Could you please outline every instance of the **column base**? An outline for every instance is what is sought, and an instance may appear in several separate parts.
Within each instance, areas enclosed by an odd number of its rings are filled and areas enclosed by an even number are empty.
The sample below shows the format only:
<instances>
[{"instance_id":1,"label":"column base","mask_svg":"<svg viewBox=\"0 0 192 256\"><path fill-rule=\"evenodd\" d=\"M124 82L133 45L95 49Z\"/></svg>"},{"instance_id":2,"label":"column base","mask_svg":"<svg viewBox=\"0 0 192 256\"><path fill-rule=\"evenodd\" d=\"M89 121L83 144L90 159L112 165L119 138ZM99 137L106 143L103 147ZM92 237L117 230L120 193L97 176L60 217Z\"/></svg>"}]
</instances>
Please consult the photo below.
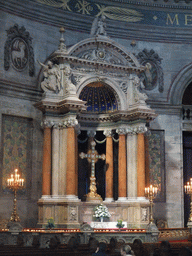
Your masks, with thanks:
<instances>
[{"instance_id":1,"label":"column base","mask_svg":"<svg viewBox=\"0 0 192 256\"><path fill-rule=\"evenodd\" d=\"M112 198L105 198L104 202L114 202L114 199Z\"/></svg>"},{"instance_id":2,"label":"column base","mask_svg":"<svg viewBox=\"0 0 192 256\"><path fill-rule=\"evenodd\" d=\"M150 200L145 197L137 197L137 200L141 202L150 202L148 201Z\"/></svg>"},{"instance_id":3,"label":"column base","mask_svg":"<svg viewBox=\"0 0 192 256\"><path fill-rule=\"evenodd\" d=\"M119 197L117 201L115 202L127 202L128 201L127 197Z\"/></svg>"}]
</instances>

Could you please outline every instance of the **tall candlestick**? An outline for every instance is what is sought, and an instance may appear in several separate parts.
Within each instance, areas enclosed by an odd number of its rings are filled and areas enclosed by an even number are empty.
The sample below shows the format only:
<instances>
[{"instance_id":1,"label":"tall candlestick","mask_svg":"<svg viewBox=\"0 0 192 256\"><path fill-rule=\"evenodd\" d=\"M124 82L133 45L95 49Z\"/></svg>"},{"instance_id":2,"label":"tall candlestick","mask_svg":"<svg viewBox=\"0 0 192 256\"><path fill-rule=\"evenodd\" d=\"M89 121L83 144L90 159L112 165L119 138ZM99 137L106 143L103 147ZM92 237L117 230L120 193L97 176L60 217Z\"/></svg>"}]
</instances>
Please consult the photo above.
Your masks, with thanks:
<instances>
[{"instance_id":1,"label":"tall candlestick","mask_svg":"<svg viewBox=\"0 0 192 256\"><path fill-rule=\"evenodd\" d=\"M17 213L17 190L25 188L24 187L24 179L20 179L20 177L19 179L20 175L16 173L19 171L16 169L14 170L14 174L11 174L11 178L9 179L7 179L7 188L8 188L14 191L13 209L13 211L11 215L10 221L13 222L15 221L16 222L20 221L19 215Z\"/></svg>"},{"instance_id":2,"label":"tall candlestick","mask_svg":"<svg viewBox=\"0 0 192 256\"><path fill-rule=\"evenodd\" d=\"M155 198L157 194L158 189L156 188L158 187L153 187L153 185L148 186L150 187L145 188L145 196L149 199L150 203L150 224L153 224L154 223L153 212L153 201Z\"/></svg>"},{"instance_id":3,"label":"tall candlestick","mask_svg":"<svg viewBox=\"0 0 192 256\"><path fill-rule=\"evenodd\" d=\"M190 178L190 182L187 182L187 185L184 186L185 193L189 195L190 195L190 213L189 217L188 222L192 222L192 178Z\"/></svg>"}]
</instances>

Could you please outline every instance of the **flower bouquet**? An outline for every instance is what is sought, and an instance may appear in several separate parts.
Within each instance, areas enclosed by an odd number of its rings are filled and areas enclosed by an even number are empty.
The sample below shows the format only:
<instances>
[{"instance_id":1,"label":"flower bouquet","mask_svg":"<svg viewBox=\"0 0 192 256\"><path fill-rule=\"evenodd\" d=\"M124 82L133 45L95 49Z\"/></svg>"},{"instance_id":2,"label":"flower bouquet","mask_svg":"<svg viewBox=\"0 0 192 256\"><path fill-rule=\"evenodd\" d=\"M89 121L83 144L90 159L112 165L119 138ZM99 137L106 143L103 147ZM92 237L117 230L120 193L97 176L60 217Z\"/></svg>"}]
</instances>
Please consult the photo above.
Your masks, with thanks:
<instances>
[{"instance_id":1,"label":"flower bouquet","mask_svg":"<svg viewBox=\"0 0 192 256\"><path fill-rule=\"evenodd\" d=\"M108 210L107 206L106 206L102 204L98 205L94 208L94 213L93 217L95 218L99 218L101 221L102 222L104 217L107 218L109 218L111 215Z\"/></svg>"}]
</instances>

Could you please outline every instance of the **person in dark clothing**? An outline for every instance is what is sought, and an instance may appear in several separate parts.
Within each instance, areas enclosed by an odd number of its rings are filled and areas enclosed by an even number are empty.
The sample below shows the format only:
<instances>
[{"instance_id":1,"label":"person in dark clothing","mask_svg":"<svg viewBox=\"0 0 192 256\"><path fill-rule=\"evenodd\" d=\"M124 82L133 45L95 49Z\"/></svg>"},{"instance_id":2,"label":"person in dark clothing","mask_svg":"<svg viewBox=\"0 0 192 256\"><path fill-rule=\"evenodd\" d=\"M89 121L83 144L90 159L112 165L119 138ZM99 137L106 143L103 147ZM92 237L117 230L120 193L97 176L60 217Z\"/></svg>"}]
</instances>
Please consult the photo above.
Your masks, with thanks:
<instances>
[{"instance_id":1,"label":"person in dark clothing","mask_svg":"<svg viewBox=\"0 0 192 256\"><path fill-rule=\"evenodd\" d=\"M167 241L162 241L159 248L160 254L162 256L171 256L172 255L171 252L171 246L169 242Z\"/></svg>"},{"instance_id":2,"label":"person in dark clothing","mask_svg":"<svg viewBox=\"0 0 192 256\"><path fill-rule=\"evenodd\" d=\"M102 242L100 242L98 247L95 253L92 254L92 256L105 256L108 254L105 253L106 251L107 246L106 243Z\"/></svg>"},{"instance_id":3,"label":"person in dark clothing","mask_svg":"<svg viewBox=\"0 0 192 256\"><path fill-rule=\"evenodd\" d=\"M139 239L135 239L133 242L132 249L135 255L136 256L149 256L149 255L148 251L144 248L142 241Z\"/></svg>"}]
</instances>

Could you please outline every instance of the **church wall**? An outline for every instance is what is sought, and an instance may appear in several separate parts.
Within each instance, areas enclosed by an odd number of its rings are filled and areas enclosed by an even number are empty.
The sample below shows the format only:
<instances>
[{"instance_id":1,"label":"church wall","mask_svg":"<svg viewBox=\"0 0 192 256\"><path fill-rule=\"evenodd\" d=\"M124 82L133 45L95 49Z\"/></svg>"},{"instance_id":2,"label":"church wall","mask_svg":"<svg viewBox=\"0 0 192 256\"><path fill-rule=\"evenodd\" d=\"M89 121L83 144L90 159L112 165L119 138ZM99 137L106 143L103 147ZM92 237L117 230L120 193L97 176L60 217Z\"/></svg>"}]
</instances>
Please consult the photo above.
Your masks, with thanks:
<instances>
[{"instance_id":1,"label":"church wall","mask_svg":"<svg viewBox=\"0 0 192 256\"><path fill-rule=\"evenodd\" d=\"M183 216L184 212L183 199L183 176L182 159L183 155L182 148L182 136L181 125L180 110L178 113L173 115L160 113L158 117L151 124L151 129L159 129L165 131L165 183L166 191L166 202L156 203L155 206L155 218L160 219L167 220L168 224L168 227L183 227Z\"/></svg>"},{"instance_id":2,"label":"church wall","mask_svg":"<svg viewBox=\"0 0 192 256\"><path fill-rule=\"evenodd\" d=\"M3 158L2 151L3 147L2 143L4 138L2 132L2 123L3 115L6 119L6 117L13 116L18 118L27 118L31 120L31 141L29 145L31 149L31 153L29 159L27 159L27 170L23 170L19 168L20 173L23 178L24 173L26 174L25 179L25 187L23 192L18 192L17 200L18 211L17 211L21 220L21 224L26 227L35 227L37 222L37 216L38 210L37 205L37 201L41 195L42 183L42 176L41 172L42 164L42 138L43 132L41 126L41 122L42 116L40 112L36 110L33 106L30 101L15 98L11 97L0 96L0 130L1 152L1 170L3 170ZM6 223L10 219L13 208L13 193L9 190L4 188L1 183L0 188L0 226L3 227L3 223ZM17 164L19 161L18 157L18 162L16 159L14 168L18 168ZM15 169L9 169L9 174L13 173ZM1 173L1 177L6 183L6 176L2 178L2 171ZM15 149L17 150L17 146Z\"/></svg>"},{"instance_id":3,"label":"church wall","mask_svg":"<svg viewBox=\"0 0 192 256\"><path fill-rule=\"evenodd\" d=\"M32 46L34 51L35 67L35 76L29 77L27 69L20 73L11 67L8 71L4 71L4 47L0 48L0 79L4 86L0 86L0 101L1 105L0 114L5 114L32 118L33 122L33 141L31 177L31 187L27 198L18 198L18 211L24 226L33 226L37 220L37 201L41 195L42 148L42 141L43 135L40 124L42 120L42 115L40 111L35 109L33 105L40 97L40 91L37 86L38 76L40 69L39 61L43 63L50 54L58 47L60 35L59 32L59 26L53 26L27 19L0 11L0 20L2 25L0 28L0 43L3 47L7 39L6 30L18 23L19 27L24 26L32 38ZM147 91L149 98L149 103L152 108L154 107L159 116L151 123L151 129L156 129L165 130L165 162L166 184L166 202L155 203L155 218L163 218L167 219L169 227L183 227L183 208L182 157L182 136L180 112L170 111L167 115L169 93L172 83L179 72L187 65L191 62L192 45L188 44L177 44L140 41L136 41L136 47L130 45L133 38L128 40L123 39L113 38L116 42L123 45L127 50L136 54L136 55L144 49L153 50L162 58L161 65L164 75L164 89L163 93L158 92L158 87L151 91ZM13 198L11 194L4 196L1 192L0 199L1 209L0 214L0 218L4 219L11 214ZM88 34L76 31L68 30L64 34L66 46L70 46L90 36ZM20 85L19 93L15 88ZM8 81L6 89L4 84ZM167 108L163 106L166 104Z\"/></svg>"}]
</instances>

